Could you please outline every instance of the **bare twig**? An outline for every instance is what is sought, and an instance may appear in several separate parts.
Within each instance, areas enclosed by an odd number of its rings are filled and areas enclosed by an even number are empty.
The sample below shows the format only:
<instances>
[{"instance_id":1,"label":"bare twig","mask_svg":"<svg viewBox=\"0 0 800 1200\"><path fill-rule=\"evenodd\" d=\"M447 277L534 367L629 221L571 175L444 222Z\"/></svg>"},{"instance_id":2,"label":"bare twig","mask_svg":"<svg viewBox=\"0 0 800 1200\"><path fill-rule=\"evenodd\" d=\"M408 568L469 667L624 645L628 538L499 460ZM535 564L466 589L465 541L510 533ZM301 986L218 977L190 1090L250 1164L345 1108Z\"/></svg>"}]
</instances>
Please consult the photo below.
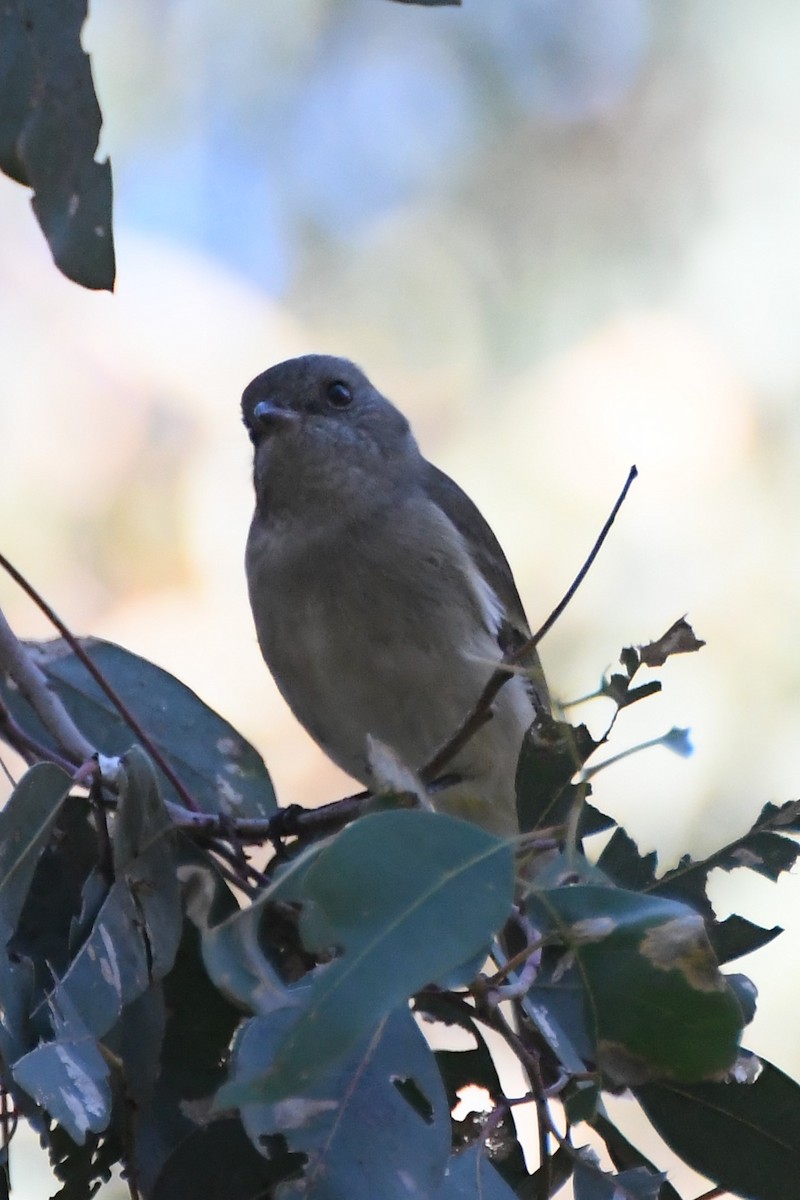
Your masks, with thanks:
<instances>
[{"instance_id":1,"label":"bare twig","mask_svg":"<svg viewBox=\"0 0 800 1200\"><path fill-rule=\"evenodd\" d=\"M172 785L185 807L191 811L198 811L198 806L165 757L154 743L151 737L88 655L80 642L30 582L0 552L0 565L40 609L61 635L115 708L119 715L132 731ZM30 655L11 632L11 636L18 647L30 660ZM95 754L95 748L89 748L89 753L82 755L85 759ZM57 698L48 690L48 693L54 702ZM85 748L89 745L80 735Z\"/></svg>"},{"instance_id":2,"label":"bare twig","mask_svg":"<svg viewBox=\"0 0 800 1200\"><path fill-rule=\"evenodd\" d=\"M0 668L12 679L44 725L71 761L76 764L94 756L95 749L78 729L56 695L51 690L45 676L28 651L17 638L0 610Z\"/></svg>"},{"instance_id":3,"label":"bare twig","mask_svg":"<svg viewBox=\"0 0 800 1200\"><path fill-rule=\"evenodd\" d=\"M625 483L589 555L562 599L535 633L517 649L506 656L487 682L477 702L462 724L425 766L421 773L425 780L435 779L443 769L490 717L492 703L501 689L514 674L505 668L517 665L530 655L561 615L569 603L594 562L638 473L637 468L632 465Z\"/></svg>"}]
</instances>

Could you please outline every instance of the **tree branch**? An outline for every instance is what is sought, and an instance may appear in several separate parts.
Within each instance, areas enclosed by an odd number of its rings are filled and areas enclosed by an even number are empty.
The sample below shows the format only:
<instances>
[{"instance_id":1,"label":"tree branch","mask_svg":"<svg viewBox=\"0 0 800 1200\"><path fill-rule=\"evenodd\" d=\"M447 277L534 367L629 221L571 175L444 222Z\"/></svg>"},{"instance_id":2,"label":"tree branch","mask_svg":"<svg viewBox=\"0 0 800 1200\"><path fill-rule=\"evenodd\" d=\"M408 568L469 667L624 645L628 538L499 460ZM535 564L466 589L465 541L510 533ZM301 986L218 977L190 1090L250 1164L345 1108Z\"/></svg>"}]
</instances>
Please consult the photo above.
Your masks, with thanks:
<instances>
[{"instance_id":1,"label":"tree branch","mask_svg":"<svg viewBox=\"0 0 800 1200\"><path fill-rule=\"evenodd\" d=\"M96 753L95 749L79 730L58 698L50 689L47 679L26 648L18 639L0 609L0 669L11 678L58 745L76 765L90 758Z\"/></svg>"}]
</instances>

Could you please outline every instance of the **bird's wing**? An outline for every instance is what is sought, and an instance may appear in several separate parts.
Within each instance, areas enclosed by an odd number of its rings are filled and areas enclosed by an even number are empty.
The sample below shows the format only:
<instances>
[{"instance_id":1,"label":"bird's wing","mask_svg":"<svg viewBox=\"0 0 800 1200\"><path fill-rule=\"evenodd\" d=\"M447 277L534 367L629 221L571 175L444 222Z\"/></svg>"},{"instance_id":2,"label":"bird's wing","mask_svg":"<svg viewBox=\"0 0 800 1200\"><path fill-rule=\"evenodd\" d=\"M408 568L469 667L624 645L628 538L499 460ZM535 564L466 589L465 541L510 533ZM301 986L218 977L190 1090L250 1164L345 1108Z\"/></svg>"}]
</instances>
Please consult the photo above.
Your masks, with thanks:
<instances>
[{"instance_id":1,"label":"bird's wing","mask_svg":"<svg viewBox=\"0 0 800 1200\"><path fill-rule=\"evenodd\" d=\"M451 478L432 464L425 463L424 487L428 495L445 514L462 536L479 570L491 587L503 607L505 618L498 630L498 643L504 654L517 649L530 635L530 630L509 564L498 541L489 525L473 502ZM541 702L548 704L548 691L536 652L526 660L526 664L537 671L534 686Z\"/></svg>"}]
</instances>

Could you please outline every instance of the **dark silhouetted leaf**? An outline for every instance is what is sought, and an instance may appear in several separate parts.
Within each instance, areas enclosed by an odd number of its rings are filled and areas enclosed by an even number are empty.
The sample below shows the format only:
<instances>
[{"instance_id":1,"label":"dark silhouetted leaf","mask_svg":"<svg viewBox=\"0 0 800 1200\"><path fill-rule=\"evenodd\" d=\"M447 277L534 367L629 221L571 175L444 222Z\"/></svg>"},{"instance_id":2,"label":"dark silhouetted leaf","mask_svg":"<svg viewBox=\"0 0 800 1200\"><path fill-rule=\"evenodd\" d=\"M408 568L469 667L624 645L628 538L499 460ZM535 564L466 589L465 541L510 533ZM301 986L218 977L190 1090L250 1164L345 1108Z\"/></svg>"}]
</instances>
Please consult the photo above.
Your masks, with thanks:
<instances>
[{"instance_id":1,"label":"dark silhouetted leaf","mask_svg":"<svg viewBox=\"0 0 800 1200\"><path fill-rule=\"evenodd\" d=\"M450 1110L434 1057L406 1007L383 1019L375 1029L332 1068L317 1078L302 1096L272 1104L249 1104L241 1110L244 1126L255 1145L268 1146L272 1137L283 1134L289 1150L308 1157L301 1180L282 1186L284 1198L313 1196L317 1200L375 1200L407 1200L408 1195L432 1196L443 1176L450 1149ZM257 1093L259 1080L266 1075L294 1016L289 1009L251 1020L237 1040L230 1091L245 1092L252 1080Z\"/></svg>"},{"instance_id":2,"label":"dark silhouetted leaf","mask_svg":"<svg viewBox=\"0 0 800 1200\"><path fill-rule=\"evenodd\" d=\"M58 767L47 763L39 763L26 772L0 812L0 946L4 947L13 933L23 909L37 865L71 787L70 777Z\"/></svg>"},{"instance_id":3,"label":"dark silhouetted leaf","mask_svg":"<svg viewBox=\"0 0 800 1200\"><path fill-rule=\"evenodd\" d=\"M674 1083L652 1083L636 1089L637 1098L662 1138L690 1166L722 1188L752 1200L786 1200L797 1195L800 1176L800 1085L766 1061L755 1083L704 1083L691 1086Z\"/></svg>"},{"instance_id":4,"label":"dark silhouetted leaf","mask_svg":"<svg viewBox=\"0 0 800 1200\"><path fill-rule=\"evenodd\" d=\"M695 1082L730 1068L736 1056L743 1018L738 1002L718 969L701 918L685 904L612 888L580 885L534 892L529 899L529 913L538 927L555 932L574 954L580 974L595 1047L596 1061L614 1082L622 1084L666 1076Z\"/></svg>"},{"instance_id":5,"label":"dark silhouetted leaf","mask_svg":"<svg viewBox=\"0 0 800 1200\"><path fill-rule=\"evenodd\" d=\"M298 1156L288 1156L278 1144L270 1162L256 1151L244 1131L238 1118L222 1117L197 1128L171 1153L148 1196L148 1200L272 1200L276 1183L299 1168Z\"/></svg>"},{"instance_id":6,"label":"dark silhouetted leaf","mask_svg":"<svg viewBox=\"0 0 800 1200\"><path fill-rule=\"evenodd\" d=\"M640 890L654 881L657 856L655 850L641 856L635 842L624 829L617 827L599 858L596 865L619 886L633 890Z\"/></svg>"},{"instance_id":7,"label":"dark silhouetted leaf","mask_svg":"<svg viewBox=\"0 0 800 1200\"><path fill-rule=\"evenodd\" d=\"M517 806L520 828L524 832L562 823L568 814L569 801L565 807L562 798L572 778L600 744L593 739L585 725L576 726L546 718L525 736L517 766L516 780ZM586 834L595 830L583 830Z\"/></svg>"},{"instance_id":8,"label":"dark silhouetted leaf","mask_svg":"<svg viewBox=\"0 0 800 1200\"><path fill-rule=\"evenodd\" d=\"M702 640L698 639L686 619L682 617L675 622L662 636L655 641L638 647L639 654L642 662L649 667L658 667L664 664L669 657L677 654L695 652L707 644Z\"/></svg>"},{"instance_id":9,"label":"dark silhouetted leaf","mask_svg":"<svg viewBox=\"0 0 800 1200\"><path fill-rule=\"evenodd\" d=\"M164 1172L189 1169L184 1147L207 1121L214 1093L226 1077L228 1046L242 1015L211 985L201 958L198 931L187 921L174 967L163 982L167 1021L160 1054L160 1069L152 1096L138 1108L135 1144L138 1176L143 1192L149 1196L157 1178ZM206 1153L209 1143L201 1137L196 1144L202 1156ZM235 1145L241 1144L237 1133L227 1126ZM177 1152L177 1161L167 1167L167 1161ZM211 1138L215 1145L220 1133L216 1131ZM206 1195L201 1188L194 1195Z\"/></svg>"},{"instance_id":10,"label":"dark silhouetted leaf","mask_svg":"<svg viewBox=\"0 0 800 1200\"><path fill-rule=\"evenodd\" d=\"M81 32L87 13L86 0L62 0L55 6L47 0L12 0L0 6L0 90L4 99L0 119L0 169L34 191L32 205L58 267L69 278L89 288L113 290L115 269L112 229L112 183L109 163L95 161L102 118L94 91L88 57L81 46Z\"/></svg>"},{"instance_id":11,"label":"dark silhouetted leaf","mask_svg":"<svg viewBox=\"0 0 800 1200\"><path fill-rule=\"evenodd\" d=\"M665 1179L664 1173L654 1174L644 1167L638 1167L615 1174L610 1174L578 1162L573 1173L573 1186L574 1200L658 1200L662 1184Z\"/></svg>"},{"instance_id":12,"label":"dark silhouetted leaf","mask_svg":"<svg viewBox=\"0 0 800 1200\"><path fill-rule=\"evenodd\" d=\"M87 638L80 643L94 663L129 708L203 812L221 812L235 818L268 818L278 810L274 794L264 763L253 747L181 682L162 669L115 644ZM123 755L137 739L106 696L65 643L60 640L25 643L54 690L86 737L105 755ZM46 744L51 740L23 698L0 679L0 695L24 730ZM171 801L180 802L170 783L159 773L159 782L164 796Z\"/></svg>"},{"instance_id":13,"label":"dark silhouetted leaf","mask_svg":"<svg viewBox=\"0 0 800 1200\"><path fill-rule=\"evenodd\" d=\"M756 950L769 943L783 931L779 925L768 930L734 913L723 921L709 928L709 937L718 961L723 964Z\"/></svg>"},{"instance_id":14,"label":"dark silhouetted leaf","mask_svg":"<svg viewBox=\"0 0 800 1200\"><path fill-rule=\"evenodd\" d=\"M624 1136L602 1112L598 1112L591 1123L603 1139L616 1169L623 1170L635 1167L645 1167L654 1174L659 1174L652 1162L627 1140ZM658 1200L681 1200L680 1194L667 1182L663 1181L658 1192Z\"/></svg>"},{"instance_id":15,"label":"dark silhouetted leaf","mask_svg":"<svg viewBox=\"0 0 800 1200\"><path fill-rule=\"evenodd\" d=\"M484 1148L476 1143L451 1157L445 1178L439 1191L434 1193L434 1200L474 1200L478 1197L482 1200L515 1200L516 1193L512 1190L492 1164Z\"/></svg>"}]
</instances>

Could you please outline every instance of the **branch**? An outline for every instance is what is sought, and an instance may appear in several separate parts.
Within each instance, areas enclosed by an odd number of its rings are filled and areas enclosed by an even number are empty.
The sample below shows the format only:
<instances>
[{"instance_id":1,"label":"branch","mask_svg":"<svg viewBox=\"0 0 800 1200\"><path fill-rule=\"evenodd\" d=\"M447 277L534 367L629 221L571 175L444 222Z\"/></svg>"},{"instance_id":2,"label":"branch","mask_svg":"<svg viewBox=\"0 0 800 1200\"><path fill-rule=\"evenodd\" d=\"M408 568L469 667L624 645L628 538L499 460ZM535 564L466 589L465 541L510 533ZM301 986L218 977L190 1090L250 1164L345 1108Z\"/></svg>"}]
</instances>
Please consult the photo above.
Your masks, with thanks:
<instances>
[{"instance_id":1,"label":"branch","mask_svg":"<svg viewBox=\"0 0 800 1200\"><path fill-rule=\"evenodd\" d=\"M475 706L452 736L436 753L421 771L422 778L428 781L436 778L444 767L491 717L491 707L496 696L514 673L508 669L517 666L532 653L566 608L593 564L638 473L634 464L630 470L625 483L606 521L587 558L563 598L536 632L518 648L506 656L487 682Z\"/></svg>"},{"instance_id":2,"label":"branch","mask_svg":"<svg viewBox=\"0 0 800 1200\"><path fill-rule=\"evenodd\" d=\"M76 765L94 756L96 751L76 726L56 695L51 691L45 676L28 651L16 637L0 609L0 669L12 679L58 745Z\"/></svg>"},{"instance_id":3,"label":"branch","mask_svg":"<svg viewBox=\"0 0 800 1200\"><path fill-rule=\"evenodd\" d=\"M116 709L120 716L172 785L186 808L191 811L198 811L198 806L165 757L154 743L149 734L139 722L93 662L77 638L35 588L13 565L1 552L0 565L39 608L68 644L70 648ZM23 654L29 655L8 626L11 637ZM64 708L50 692L52 702ZM96 750L90 749L90 756L95 754ZM40 717L39 709L35 708Z\"/></svg>"}]
</instances>

